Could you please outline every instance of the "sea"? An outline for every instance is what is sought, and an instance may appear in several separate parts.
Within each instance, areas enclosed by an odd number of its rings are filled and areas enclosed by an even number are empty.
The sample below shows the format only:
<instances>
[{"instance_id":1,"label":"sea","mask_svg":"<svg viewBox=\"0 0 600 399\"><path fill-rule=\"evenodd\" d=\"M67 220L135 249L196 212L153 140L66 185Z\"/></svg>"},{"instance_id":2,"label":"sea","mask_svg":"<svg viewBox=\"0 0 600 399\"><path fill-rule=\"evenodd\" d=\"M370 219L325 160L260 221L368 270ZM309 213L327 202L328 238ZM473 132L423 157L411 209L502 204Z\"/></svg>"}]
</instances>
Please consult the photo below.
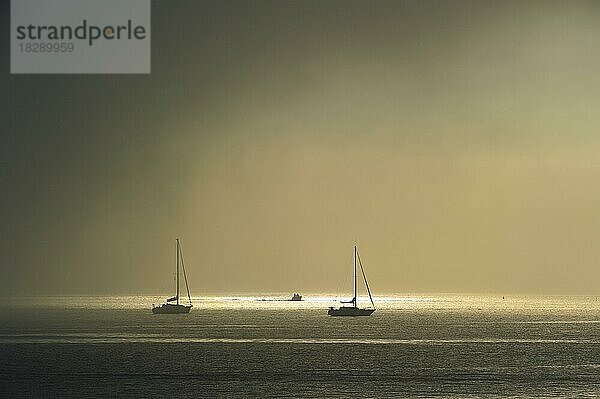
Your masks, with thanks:
<instances>
[{"instance_id":1,"label":"sea","mask_svg":"<svg viewBox=\"0 0 600 399\"><path fill-rule=\"evenodd\" d=\"M165 298L157 296L3 298L0 304L0 397L5 398L249 398L505 398L600 397L600 297L566 296L451 295L447 294L375 296L376 313L369 317L329 317L326 310L337 303L335 296L324 294L305 295L303 302L286 301L287 294L193 297L193 310L188 315L155 315L151 313L152 303L159 304Z\"/></svg>"}]
</instances>

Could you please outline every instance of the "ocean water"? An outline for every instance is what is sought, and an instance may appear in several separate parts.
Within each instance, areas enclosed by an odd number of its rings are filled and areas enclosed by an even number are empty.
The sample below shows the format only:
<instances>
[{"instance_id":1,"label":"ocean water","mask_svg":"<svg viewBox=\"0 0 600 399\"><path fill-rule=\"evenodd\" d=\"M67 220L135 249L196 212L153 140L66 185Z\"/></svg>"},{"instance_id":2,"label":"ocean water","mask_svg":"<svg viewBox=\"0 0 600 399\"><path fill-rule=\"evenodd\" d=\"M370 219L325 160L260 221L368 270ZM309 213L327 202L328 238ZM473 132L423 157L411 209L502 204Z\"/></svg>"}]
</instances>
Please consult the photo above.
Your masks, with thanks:
<instances>
[{"instance_id":1,"label":"ocean water","mask_svg":"<svg viewBox=\"0 0 600 399\"><path fill-rule=\"evenodd\" d=\"M472 295L419 295L375 297L378 309L371 317L339 318L326 316L327 308L335 303L331 296L312 295L302 302L282 302L283 296L198 297L194 298L194 307L189 315L153 315L150 310L152 303L161 303L160 297L51 297L4 299L0 305L0 397L99 397L258 397L421 398L501 398L600 397L600 297L511 297Z\"/></svg>"}]
</instances>

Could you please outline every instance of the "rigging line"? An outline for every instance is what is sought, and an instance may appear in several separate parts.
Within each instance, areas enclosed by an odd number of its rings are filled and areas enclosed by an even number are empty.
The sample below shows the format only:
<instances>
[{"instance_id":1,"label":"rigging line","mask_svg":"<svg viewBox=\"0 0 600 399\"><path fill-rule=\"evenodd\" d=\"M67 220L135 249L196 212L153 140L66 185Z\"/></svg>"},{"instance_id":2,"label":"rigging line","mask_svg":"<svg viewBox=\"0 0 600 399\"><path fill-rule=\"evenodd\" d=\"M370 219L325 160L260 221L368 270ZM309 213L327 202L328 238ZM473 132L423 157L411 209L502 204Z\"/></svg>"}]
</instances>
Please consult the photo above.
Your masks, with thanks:
<instances>
[{"instance_id":1,"label":"rigging line","mask_svg":"<svg viewBox=\"0 0 600 399\"><path fill-rule=\"evenodd\" d=\"M176 302L178 306L179 304L179 287L180 289L179 282L179 259L180 251L179 244L179 240L177 237L176 242L176 255L177 259L176 268Z\"/></svg>"},{"instance_id":2,"label":"rigging line","mask_svg":"<svg viewBox=\"0 0 600 399\"><path fill-rule=\"evenodd\" d=\"M363 277L365 283L373 308L375 308L374 302L372 297L371 293L366 277L360 256L357 250L357 255L359 263Z\"/></svg>"},{"instance_id":3,"label":"rigging line","mask_svg":"<svg viewBox=\"0 0 600 399\"><path fill-rule=\"evenodd\" d=\"M185 268L184 263L183 254L180 245L179 249L181 261L182 269L183 269L184 279L188 296L188 298L190 305L192 304L191 297L188 284Z\"/></svg>"}]
</instances>

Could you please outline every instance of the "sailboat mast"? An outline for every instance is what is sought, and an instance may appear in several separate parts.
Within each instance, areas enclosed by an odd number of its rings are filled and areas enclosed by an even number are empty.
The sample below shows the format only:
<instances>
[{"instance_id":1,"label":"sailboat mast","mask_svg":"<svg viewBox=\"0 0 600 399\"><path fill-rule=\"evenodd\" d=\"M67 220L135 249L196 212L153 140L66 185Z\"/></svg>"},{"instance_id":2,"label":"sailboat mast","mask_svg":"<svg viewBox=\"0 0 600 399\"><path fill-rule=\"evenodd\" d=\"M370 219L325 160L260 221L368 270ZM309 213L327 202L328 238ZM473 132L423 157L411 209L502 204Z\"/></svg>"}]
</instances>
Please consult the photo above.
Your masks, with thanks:
<instances>
[{"instance_id":1,"label":"sailboat mast","mask_svg":"<svg viewBox=\"0 0 600 399\"><path fill-rule=\"evenodd\" d=\"M176 238L176 302L178 306L179 304L179 240L180 239Z\"/></svg>"},{"instance_id":2,"label":"sailboat mast","mask_svg":"<svg viewBox=\"0 0 600 399\"><path fill-rule=\"evenodd\" d=\"M354 305L356 308L357 304L357 248L355 244L354 249L354 294L353 299Z\"/></svg>"}]
</instances>

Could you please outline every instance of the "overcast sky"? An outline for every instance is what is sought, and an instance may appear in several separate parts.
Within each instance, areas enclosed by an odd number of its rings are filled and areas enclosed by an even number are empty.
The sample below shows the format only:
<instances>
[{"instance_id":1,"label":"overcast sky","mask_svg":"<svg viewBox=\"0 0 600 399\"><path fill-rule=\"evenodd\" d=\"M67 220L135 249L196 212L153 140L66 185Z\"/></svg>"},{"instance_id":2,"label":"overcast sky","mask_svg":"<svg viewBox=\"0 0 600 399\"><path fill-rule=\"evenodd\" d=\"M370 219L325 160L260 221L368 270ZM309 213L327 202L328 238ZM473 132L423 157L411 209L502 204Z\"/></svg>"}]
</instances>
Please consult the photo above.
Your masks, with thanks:
<instances>
[{"instance_id":1,"label":"overcast sky","mask_svg":"<svg viewBox=\"0 0 600 399\"><path fill-rule=\"evenodd\" d=\"M165 1L152 1L152 73L148 75L9 75L9 1L1 3L0 116L0 288L4 294L63 294L162 293L171 290L176 235L181 238L193 295L239 292L350 292L353 245L357 241L373 293L458 292L600 294L600 2L454 1Z\"/></svg>"}]
</instances>

